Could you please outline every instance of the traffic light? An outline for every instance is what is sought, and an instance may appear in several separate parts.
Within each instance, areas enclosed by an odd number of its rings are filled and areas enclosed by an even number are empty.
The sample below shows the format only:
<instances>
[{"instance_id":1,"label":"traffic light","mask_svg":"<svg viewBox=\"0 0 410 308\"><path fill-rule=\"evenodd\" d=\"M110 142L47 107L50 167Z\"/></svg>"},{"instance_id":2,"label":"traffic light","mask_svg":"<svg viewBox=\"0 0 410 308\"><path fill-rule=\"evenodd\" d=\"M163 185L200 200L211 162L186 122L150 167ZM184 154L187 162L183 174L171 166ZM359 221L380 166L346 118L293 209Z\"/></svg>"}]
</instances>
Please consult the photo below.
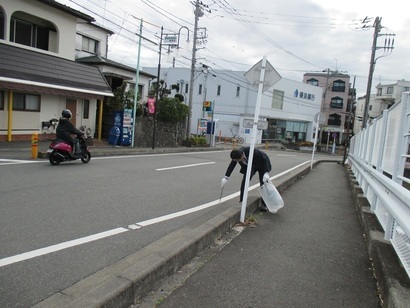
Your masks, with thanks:
<instances>
[{"instance_id":1,"label":"traffic light","mask_svg":"<svg viewBox=\"0 0 410 308\"><path fill-rule=\"evenodd\" d=\"M203 106L203 110L206 111L212 111L212 102L210 101L204 101Z\"/></svg>"}]
</instances>

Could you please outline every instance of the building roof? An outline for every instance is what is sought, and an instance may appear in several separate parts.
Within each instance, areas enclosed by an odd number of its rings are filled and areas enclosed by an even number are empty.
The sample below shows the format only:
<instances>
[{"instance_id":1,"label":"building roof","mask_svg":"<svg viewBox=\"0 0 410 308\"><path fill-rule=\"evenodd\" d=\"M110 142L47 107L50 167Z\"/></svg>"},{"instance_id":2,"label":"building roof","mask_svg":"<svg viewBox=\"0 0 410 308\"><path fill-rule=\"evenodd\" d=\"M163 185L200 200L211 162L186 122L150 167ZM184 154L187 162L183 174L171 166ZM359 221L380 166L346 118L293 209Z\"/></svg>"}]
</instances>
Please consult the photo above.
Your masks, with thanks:
<instances>
[{"instance_id":1,"label":"building roof","mask_svg":"<svg viewBox=\"0 0 410 308\"><path fill-rule=\"evenodd\" d=\"M82 19L86 21L93 26L103 30L109 34L111 35L115 33L113 31L103 27L103 26L95 24L95 19L89 15L65 5L55 1L56 0L37 0L37 1L54 8L59 10L63 12L76 17Z\"/></svg>"},{"instance_id":2,"label":"building roof","mask_svg":"<svg viewBox=\"0 0 410 308\"><path fill-rule=\"evenodd\" d=\"M304 74L303 76L328 77L348 78L350 78L351 77L347 74L336 71L330 71L329 73L327 72L309 72Z\"/></svg>"},{"instance_id":3,"label":"building roof","mask_svg":"<svg viewBox=\"0 0 410 308\"><path fill-rule=\"evenodd\" d=\"M118 62L99 56L90 56L88 57L80 58L76 59L77 62L86 63L86 64L95 65L104 65L116 68L118 68L131 72L136 73L136 69ZM143 75L152 78L158 77L157 76L150 73L146 72L140 70L140 75ZM108 74L109 76L109 73L104 72L104 74Z\"/></svg>"},{"instance_id":4,"label":"building roof","mask_svg":"<svg viewBox=\"0 0 410 308\"><path fill-rule=\"evenodd\" d=\"M103 75L98 68L62 58L45 54L14 46L0 43L0 88L24 91L32 91L38 93L48 93L52 94L86 98L109 96L113 96L110 88Z\"/></svg>"},{"instance_id":5,"label":"building roof","mask_svg":"<svg viewBox=\"0 0 410 308\"><path fill-rule=\"evenodd\" d=\"M70 7L55 1L56 0L37 0L37 1L45 4L52 7L76 17L87 21L90 22L96 21L95 20L95 19L89 15L83 13Z\"/></svg>"}]
</instances>

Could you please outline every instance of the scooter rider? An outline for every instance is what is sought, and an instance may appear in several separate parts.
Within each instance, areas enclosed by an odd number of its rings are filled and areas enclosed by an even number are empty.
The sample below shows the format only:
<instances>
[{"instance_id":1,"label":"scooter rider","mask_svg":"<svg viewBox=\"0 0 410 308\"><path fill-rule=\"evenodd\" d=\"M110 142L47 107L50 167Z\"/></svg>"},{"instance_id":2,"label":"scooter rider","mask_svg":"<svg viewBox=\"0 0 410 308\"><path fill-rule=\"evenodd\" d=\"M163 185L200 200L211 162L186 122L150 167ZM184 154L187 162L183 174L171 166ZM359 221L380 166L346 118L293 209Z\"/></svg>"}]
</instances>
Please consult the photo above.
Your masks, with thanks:
<instances>
[{"instance_id":1,"label":"scooter rider","mask_svg":"<svg viewBox=\"0 0 410 308\"><path fill-rule=\"evenodd\" d=\"M76 134L74 135L81 136L85 134L81 132L81 131L74 127L70 120L72 118L72 114L70 110L65 108L62 112L62 116L59 120L58 125L56 131L56 136L57 138L67 142L70 144L73 150L73 154L78 154L79 150L79 141L71 136L71 134Z\"/></svg>"}]
</instances>

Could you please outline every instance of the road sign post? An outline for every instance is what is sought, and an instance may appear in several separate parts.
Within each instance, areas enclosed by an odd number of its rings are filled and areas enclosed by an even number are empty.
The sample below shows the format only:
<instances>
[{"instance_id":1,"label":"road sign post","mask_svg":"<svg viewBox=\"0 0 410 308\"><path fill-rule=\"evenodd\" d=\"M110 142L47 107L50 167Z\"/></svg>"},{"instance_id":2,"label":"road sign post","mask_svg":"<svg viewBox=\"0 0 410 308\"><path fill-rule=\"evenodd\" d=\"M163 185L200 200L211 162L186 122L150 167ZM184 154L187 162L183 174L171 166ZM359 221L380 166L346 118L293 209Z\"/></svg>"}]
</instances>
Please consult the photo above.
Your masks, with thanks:
<instances>
[{"instance_id":1,"label":"road sign post","mask_svg":"<svg viewBox=\"0 0 410 308\"><path fill-rule=\"evenodd\" d=\"M312 153L311 164L311 168L312 170L313 166L314 155L317 143L319 127L319 125L324 123L325 117L324 113L320 112L314 116L314 120L316 123L316 125L315 138Z\"/></svg>"},{"instance_id":2,"label":"road sign post","mask_svg":"<svg viewBox=\"0 0 410 308\"><path fill-rule=\"evenodd\" d=\"M266 56L264 56L263 59L253 66L249 71L245 73L245 77L257 91L257 98L254 116L253 126L252 131L251 142L246 175L245 181L245 185L242 203L240 219L242 223L245 221L245 217L247 201L249 186L250 176L252 168L252 164L258 123L262 94L265 91L282 78L276 71L270 63L266 60Z\"/></svg>"}]
</instances>

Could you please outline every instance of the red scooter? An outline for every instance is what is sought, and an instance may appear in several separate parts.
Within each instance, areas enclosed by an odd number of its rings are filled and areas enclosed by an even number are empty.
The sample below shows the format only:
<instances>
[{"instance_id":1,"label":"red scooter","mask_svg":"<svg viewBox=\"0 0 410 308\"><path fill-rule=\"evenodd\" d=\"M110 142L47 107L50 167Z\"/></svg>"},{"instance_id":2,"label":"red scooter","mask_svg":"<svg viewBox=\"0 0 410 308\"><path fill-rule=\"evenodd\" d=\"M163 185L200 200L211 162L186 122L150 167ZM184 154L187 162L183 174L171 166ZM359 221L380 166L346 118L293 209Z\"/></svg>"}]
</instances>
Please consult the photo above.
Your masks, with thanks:
<instances>
[{"instance_id":1,"label":"red scooter","mask_svg":"<svg viewBox=\"0 0 410 308\"><path fill-rule=\"evenodd\" d=\"M49 160L52 165L57 165L65 161L70 161L80 159L84 163L88 163L91 159L91 154L88 148L84 136L77 136L79 143L79 150L77 154L73 154L72 147L69 143L59 139L54 140L50 145L47 151L47 156Z\"/></svg>"}]
</instances>

